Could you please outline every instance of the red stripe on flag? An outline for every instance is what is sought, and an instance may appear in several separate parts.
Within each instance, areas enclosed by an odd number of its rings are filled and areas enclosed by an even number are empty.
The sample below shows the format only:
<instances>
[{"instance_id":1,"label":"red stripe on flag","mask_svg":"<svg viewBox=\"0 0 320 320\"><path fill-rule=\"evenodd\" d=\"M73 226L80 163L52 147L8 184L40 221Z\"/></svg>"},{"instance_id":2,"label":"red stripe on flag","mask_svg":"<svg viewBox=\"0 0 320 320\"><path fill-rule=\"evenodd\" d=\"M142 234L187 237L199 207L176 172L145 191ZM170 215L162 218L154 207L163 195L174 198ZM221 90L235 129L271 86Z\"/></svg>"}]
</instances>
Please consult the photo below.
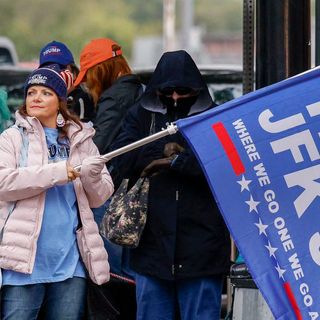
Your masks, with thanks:
<instances>
[{"instance_id":1,"label":"red stripe on flag","mask_svg":"<svg viewBox=\"0 0 320 320\"><path fill-rule=\"evenodd\" d=\"M223 123L219 122L214 124L213 123L212 127L224 149L227 155L235 173L237 175L243 174L245 172L245 168L242 162L235 146L228 133L223 124Z\"/></svg>"},{"instance_id":2,"label":"red stripe on flag","mask_svg":"<svg viewBox=\"0 0 320 320\"><path fill-rule=\"evenodd\" d=\"M298 306L292 290L290 284L291 283L285 282L284 285L283 285L289 300L292 307L296 316L296 319L299 320L303 320L301 313L301 312Z\"/></svg>"}]
</instances>

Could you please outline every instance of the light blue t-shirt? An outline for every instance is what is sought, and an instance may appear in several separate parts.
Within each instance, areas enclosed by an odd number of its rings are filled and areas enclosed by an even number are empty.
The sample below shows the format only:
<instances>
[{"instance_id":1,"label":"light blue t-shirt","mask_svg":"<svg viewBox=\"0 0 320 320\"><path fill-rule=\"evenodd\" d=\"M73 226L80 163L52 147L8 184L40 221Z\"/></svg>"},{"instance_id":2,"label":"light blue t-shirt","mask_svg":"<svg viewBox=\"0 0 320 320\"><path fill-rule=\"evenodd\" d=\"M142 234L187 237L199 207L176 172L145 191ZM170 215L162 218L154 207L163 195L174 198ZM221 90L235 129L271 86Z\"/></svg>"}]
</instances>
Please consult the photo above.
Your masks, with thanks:
<instances>
[{"instance_id":1,"label":"light blue t-shirt","mask_svg":"<svg viewBox=\"0 0 320 320\"><path fill-rule=\"evenodd\" d=\"M22 285L40 283L57 282L62 281L75 276L80 277L86 277L85 269L81 260L76 240L76 231L78 224L76 197L72 182L67 184L53 187L47 190L46 195L44 213L40 235L38 239L35 263L33 271L31 275L7 270L3 270L3 285ZM48 152L49 162L55 162L65 160L69 157L69 149L68 139L58 140L58 129L44 128L48 147Z\"/></svg>"}]
</instances>

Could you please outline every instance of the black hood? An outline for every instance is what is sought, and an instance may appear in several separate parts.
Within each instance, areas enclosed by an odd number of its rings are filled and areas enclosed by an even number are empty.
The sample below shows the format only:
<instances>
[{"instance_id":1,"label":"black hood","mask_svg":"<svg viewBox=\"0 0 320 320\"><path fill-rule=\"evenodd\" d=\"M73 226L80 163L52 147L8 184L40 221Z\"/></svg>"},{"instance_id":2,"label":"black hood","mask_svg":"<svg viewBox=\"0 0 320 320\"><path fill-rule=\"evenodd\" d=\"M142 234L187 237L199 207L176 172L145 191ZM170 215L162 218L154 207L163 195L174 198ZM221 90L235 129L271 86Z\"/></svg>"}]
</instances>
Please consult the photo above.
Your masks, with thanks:
<instances>
[{"instance_id":1,"label":"black hood","mask_svg":"<svg viewBox=\"0 0 320 320\"><path fill-rule=\"evenodd\" d=\"M157 65L149 83L146 88L145 92L141 101L143 107L148 110L157 112L166 113L166 107L161 102L157 94L157 90L167 87L185 87L192 88L200 92L197 100L190 110L189 115L201 112L207 109L213 105L213 102L208 90L207 86L202 77L199 70L190 55L185 50L178 50L180 51L167 52L163 54Z\"/></svg>"}]
</instances>

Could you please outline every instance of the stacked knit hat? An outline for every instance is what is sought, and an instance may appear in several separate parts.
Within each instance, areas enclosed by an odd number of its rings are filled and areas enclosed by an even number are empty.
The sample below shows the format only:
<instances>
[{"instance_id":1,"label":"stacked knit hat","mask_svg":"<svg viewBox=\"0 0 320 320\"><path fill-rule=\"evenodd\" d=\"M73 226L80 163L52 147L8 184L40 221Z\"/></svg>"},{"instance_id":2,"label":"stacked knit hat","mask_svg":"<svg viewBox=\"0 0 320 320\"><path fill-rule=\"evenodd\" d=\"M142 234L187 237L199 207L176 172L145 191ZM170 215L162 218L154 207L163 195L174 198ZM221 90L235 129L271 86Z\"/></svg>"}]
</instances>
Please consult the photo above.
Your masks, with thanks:
<instances>
[{"instance_id":1,"label":"stacked knit hat","mask_svg":"<svg viewBox=\"0 0 320 320\"><path fill-rule=\"evenodd\" d=\"M73 76L69 70L61 70L59 66L55 64L49 65L45 67L41 67L35 70L30 74L25 83L24 89L25 97L26 97L27 92L30 87L35 85L39 85L47 87L53 90L57 95L60 99L65 100L67 99L67 91L72 87L73 83Z\"/></svg>"}]
</instances>

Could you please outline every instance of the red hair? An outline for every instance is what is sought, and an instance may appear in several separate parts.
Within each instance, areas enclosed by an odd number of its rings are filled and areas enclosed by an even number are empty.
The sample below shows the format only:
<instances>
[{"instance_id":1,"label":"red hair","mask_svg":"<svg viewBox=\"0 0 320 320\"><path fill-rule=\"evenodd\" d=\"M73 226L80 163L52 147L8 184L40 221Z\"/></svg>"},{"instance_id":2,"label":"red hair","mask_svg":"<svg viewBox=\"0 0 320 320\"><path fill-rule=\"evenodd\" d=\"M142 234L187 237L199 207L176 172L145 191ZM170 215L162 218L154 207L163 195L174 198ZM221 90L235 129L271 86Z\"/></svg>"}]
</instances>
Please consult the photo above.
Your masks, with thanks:
<instances>
[{"instance_id":1,"label":"red hair","mask_svg":"<svg viewBox=\"0 0 320 320\"><path fill-rule=\"evenodd\" d=\"M88 69L86 76L86 85L92 96L95 104L96 105L102 93L107 89L121 76L127 75L132 73L132 72L125 58L121 55L104 61ZM112 46L114 50L117 50L116 46Z\"/></svg>"}]
</instances>

